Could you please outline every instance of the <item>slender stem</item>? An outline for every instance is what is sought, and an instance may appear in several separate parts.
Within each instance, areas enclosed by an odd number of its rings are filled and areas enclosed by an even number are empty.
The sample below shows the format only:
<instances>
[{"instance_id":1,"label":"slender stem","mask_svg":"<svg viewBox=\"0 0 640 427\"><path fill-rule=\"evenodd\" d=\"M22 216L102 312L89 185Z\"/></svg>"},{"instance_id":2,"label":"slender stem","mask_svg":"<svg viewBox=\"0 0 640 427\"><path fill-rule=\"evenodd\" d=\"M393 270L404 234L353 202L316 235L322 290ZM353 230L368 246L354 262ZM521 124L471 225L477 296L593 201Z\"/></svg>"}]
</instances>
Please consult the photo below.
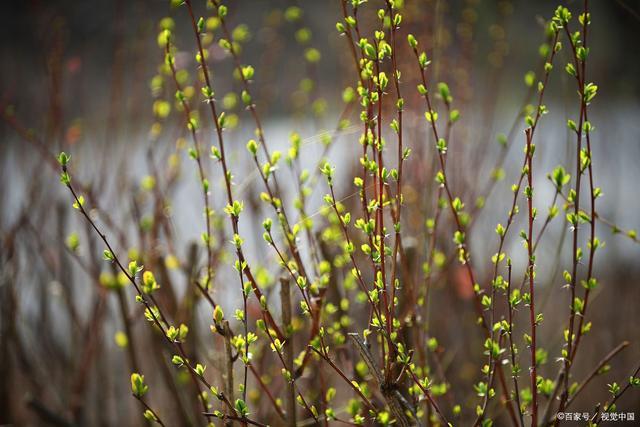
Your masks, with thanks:
<instances>
[{"instance_id":1,"label":"slender stem","mask_svg":"<svg viewBox=\"0 0 640 427\"><path fill-rule=\"evenodd\" d=\"M631 382L627 380L625 387L622 388L618 393L614 395L612 399L606 403L603 408L604 411L608 411L611 406L615 404L625 393L631 386ZM599 425L602 421L602 412L600 412L594 421L595 425ZM633 372L630 376L636 378L640 372L640 363L637 368Z\"/></svg>"},{"instance_id":2,"label":"slender stem","mask_svg":"<svg viewBox=\"0 0 640 427\"><path fill-rule=\"evenodd\" d=\"M369 400L362 392L359 387L357 387L348 379L346 375L331 359L328 354L323 353L312 346L307 347L320 356L326 363L330 365L343 380L357 393L368 408L375 411L375 407Z\"/></svg>"},{"instance_id":3,"label":"slender stem","mask_svg":"<svg viewBox=\"0 0 640 427\"><path fill-rule=\"evenodd\" d=\"M513 306L510 301L511 293L511 279L512 267L511 262L508 262L507 294L508 315L509 329L507 332L509 344L509 351L511 360L512 372L512 377L514 385L514 393L521 427L525 427L524 420L520 398L520 393L518 381L518 372L516 358L516 349L513 338L514 323L513 318Z\"/></svg>"},{"instance_id":4,"label":"slender stem","mask_svg":"<svg viewBox=\"0 0 640 427\"><path fill-rule=\"evenodd\" d=\"M284 344L285 360L286 369L292 374L294 369L293 365L294 359L293 337L291 335L291 329L292 313L290 289L290 280L286 278L280 278L281 289L280 292L283 328L287 338ZM286 408L287 413L286 417L289 427L295 427L296 423L296 409L295 388L292 382L287 385Z\"/></svg>"},{"instance_id":5,"label":"slender stem","mask_svg":"<svg viewBox=\"0 0 640 427\"><path fill-rule=\"evenodd\" d=\"M168 338L165 327L168 323L162 311L152 295L145 295L142 291L135 279L123 265L113 249L105 234L99 229L93 220L85 209L69 179L66 185L71 193L79 211L106 246L119 270L124 274L127 279L134 287L138 295L139 301L144 305L151 320L158 328L161 332L165 340L176 349L183 360L184 365L188 368L189 375L194 384L200 390L199 382L203 384L207 389L211 389L211 385L202 375L198 374L190 362L182 345L180 342L173 341ZM208 403L200 393L199 397L206 412ZM227 399L223 399L226 405L236 411L232 404ZM68 174L67 166L63 164L61 172ZM243 417L248 422L249 418Z\"/></svg>"},{"instance_id":6,"label":"slender stem","mask_svg":"<svg viewBox=\"0 0 640 427\"><path fill-rule=\"evenodd\" d=\"M582 381L568 399L565 406L565 409L568 409L571 404L579 394L583 391L593 378L594 378L599 374L601 369L613 358L630 344L628 341L623 341L600 360L600 361L594 368L586 378Z\"/></svg>"},{"instance_id":7,"label":"slender stem","mask_svg":"<svg viewBox=\"0 0 640 427\"><path fill-rule=\"evenodd\" d=\"M576 71L575 77L580 98L580 113L576 133L577 140L576 155L576 185L574 203L574 214L577 219L580 212L581 176L584 172L582 165L582 150L583 130L586 135L590 192L591 211L590 228L590 248L589 261L586 281L588 283L592 276L595 251L594 243L595 237L595 203L596 197L591 164L591 148L589 132L583 129L583 125L587 120L587 100L585 95L586 73L586 60L579 60L576 45L566 24L564 27L571 49ZM564 365L564 387L558 411L564 410L566 402L569 397L569 382L571 366L575 357L582 333L582 326L589 295L589 289L586 290L583 308L576 333L574 339L574 325L576 313L576 289L579 259L578 258L578 237L579 233L578 220L574 225L573 243L573 262L570 286L571 291L570 312L567 342L567 352ZM584 0L584 19L582 25L582 46L587 50L587 32L590 18L589 13L588 0Z\"/></svg>"},{"instance_id":8,"label":"slender stem","mask_svg":"<svg viewBox=\"0 0 640 427\"><path fill-rule=\"evenodd\" d=\"M152 413L155 418L155 421L163 427L165 427L165 425L159 416L141 397L137 396L133 396L142 404L144 408Z\"/></svg>"},{"instance_id":9,"label":"slender stem","mask_svg":"<svg viewBox=\"0 0 640 427\"><path fill-rule=\"evenodd\" d=\"M536 347L536 324L537 322L535 310L535 288L534 284L535 274L535 263L533 243L533 225L534 221L533 202L533 164L534 147L532 144L532 130L531 128L526 131L527 145L527 172L528 192L527 196L528 206L528 230L527 239L528 261L528 268L530 303L529 305L530 311L531 345L530 343L531 357L530 373L532 396L532 426L538 426L538 412L537 374Z\"/></svg>"}]
</instances>

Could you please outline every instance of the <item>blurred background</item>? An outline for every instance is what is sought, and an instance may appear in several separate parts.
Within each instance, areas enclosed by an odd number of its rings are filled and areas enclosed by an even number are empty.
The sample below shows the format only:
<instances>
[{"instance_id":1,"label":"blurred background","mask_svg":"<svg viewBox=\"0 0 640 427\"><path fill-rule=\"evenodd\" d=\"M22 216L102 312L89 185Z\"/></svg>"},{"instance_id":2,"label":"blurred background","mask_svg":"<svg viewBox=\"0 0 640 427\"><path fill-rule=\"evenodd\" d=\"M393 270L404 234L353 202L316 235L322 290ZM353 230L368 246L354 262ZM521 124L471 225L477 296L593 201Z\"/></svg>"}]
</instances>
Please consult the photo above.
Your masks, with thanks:
<instances>
[{"instance_id":1,"label":"blurred background","mask_svg":"<svg viewBox=\"0 0 640 427\"><path fill-rule=\"evenodd\" d=\"M174 30L178 64L186 87L198 87L193 36L186 9L163 0L29 1L3 3L0 19L0 248L0 425L135 425L143 423L128 385L131 362L148 368L148 380L164 389L153 400L170 408L172 425L195 423L189 401L180 395L186 380L163 361L170 352L149 334L131 288L118 285L118 277L101 259L102 247L71 205L71 199L59 181L55 154L63 150L72 155L74 179L81 183L91 213L123 253L161 270L162 282L171 284L162 297L177 319L190 320L193 333L208 350L200 357L220 364L220 343L209 334L210 311L188 286L204 256L199 246L203 223L197 176L184 147L189 144L171 82L161 75L164 53L157 36L164 26ZM490 258L496 250L495 223L505 221L522 160L524 107L533 100L526 73L541 74L544 21L552 16L556 3L549 1L405 0L400 49L407 143L414 151L405 173L406 222L416 269L405 273L419 281L428 251L424 220L434 215L437 199L433 176L436 166L433 145L424 121L424 107L415 90L419 75L405 35L414 33L431 59L430 83L447 82L462 117L451 138L449 158L453 189L470 206L477 205L471 241L472 258L484 285L492 277ZM640 226L637 184L640 180L640 6L633 0L590 1L592 19L588 79L599 85L598 97L589 110L594 132L594 174L604 194L598 209L598 234L607 247L596 259L596 274L601 284L592 300L587 320L594 322L574 369L583 376L610 350L626 339L631 343L613 362L609 373L595 379L573 409L592 410L586 403L607 399L606 383L625 380L640 358L640 245L632 230ZM252 92L271 148L287 151L292 131L302 136L301 164L313 172L324 155L336 165L339 196L352 211L359 208L352 181L359 168L359 108L343 91L358 82L346 40L334 29L342 14L339 0L231 0L228 19L241 48L241 61L256 68ZM240 223L250 258L266 288L272 288L279 270L261 238L261 221L269 212L260 203L261 184L244 147L254 135L254 124L239 100L241 85L233 76L233 63L216 42L220 35L214 21L206 21L212 36L209 50L217 101L230 120L227 136L237 193L248 208ZM481 343L474 328L470 289L456 266L445 263L436 277L428 321L445 351L442 362L450 383L470 386L477 380ZM578 116L575 83L563 70L569 56L562 51L544 100L551 113L543 119L537 144L536 204L545 215L555 196L546 175L561 163L573 177L575 142L566 129L566 120ZM555 372L568 308L561 272L570 267L569 231L562 212L551 224L538 250L540 296L546 317L539 334L549 357L541 372ZM216 262L218 284L233 276L233 255L229 250L219 167L207 159L220 250ZM525 218L519 216L506 247L520 281L527 257L517 234ZM326 186L319 178L308 201L307 214L317 220L314 232L320 234L325 221L321 208ZM213 292L229 314L242 302L235 287L218 285ZM444 259L454 254L451 219L446 217L437 251ZM159 358L144 353L132 355L126 338L134 334ZM640 396L628 393L618 404L622 410L640 409ZM361 17L371 38L377 7L367 7ZM284 185L285 205L294 212L295 185ZM214 144L210 125L202 112L204 146ZM252 396L259 415L269 418L263 396ZM199 16L214 16L203 1L193 1ZM577 15L583 2L569 1L566 5ZM473 408L473 397L455 396Z\"/></svg>"}]
</instances>

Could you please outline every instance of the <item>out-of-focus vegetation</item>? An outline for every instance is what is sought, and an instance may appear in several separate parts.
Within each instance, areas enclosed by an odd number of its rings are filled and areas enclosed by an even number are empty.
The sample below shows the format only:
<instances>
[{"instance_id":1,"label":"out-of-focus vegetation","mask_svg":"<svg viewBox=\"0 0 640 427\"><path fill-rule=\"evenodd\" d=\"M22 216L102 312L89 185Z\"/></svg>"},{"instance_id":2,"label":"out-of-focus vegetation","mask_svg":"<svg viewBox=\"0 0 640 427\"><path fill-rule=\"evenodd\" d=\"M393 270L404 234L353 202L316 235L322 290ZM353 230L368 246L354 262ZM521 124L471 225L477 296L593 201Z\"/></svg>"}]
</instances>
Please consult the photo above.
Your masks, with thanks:
<instances>
[{"instance_id":1,"label":"out-of-focus vegetation","mask_svg":"<svg viewBox=\"0 0 640 427\"><path fill-rule=\"evenodd\" d=\"M3 119L0 280L0 423L23 425L366 425L557 425L567 412L589 414L581 420L598 425L612 413L629 413L640 406L640 344L637 340L638 220L633 181L637 177L638 125L627 118L637 112L637 58L617 68L636 48L623 42L638 24L635 10L622 1L606 7L584 1L563 6L509 2L414 0L283 2L177 0L169 2L115 1L107 13L92 3L35 4L15 7L15 22L6 24L16 40L3 41L0 96ZM632 22L609 32L605 23L620 18Z\"/></svg>"}]
</instances>

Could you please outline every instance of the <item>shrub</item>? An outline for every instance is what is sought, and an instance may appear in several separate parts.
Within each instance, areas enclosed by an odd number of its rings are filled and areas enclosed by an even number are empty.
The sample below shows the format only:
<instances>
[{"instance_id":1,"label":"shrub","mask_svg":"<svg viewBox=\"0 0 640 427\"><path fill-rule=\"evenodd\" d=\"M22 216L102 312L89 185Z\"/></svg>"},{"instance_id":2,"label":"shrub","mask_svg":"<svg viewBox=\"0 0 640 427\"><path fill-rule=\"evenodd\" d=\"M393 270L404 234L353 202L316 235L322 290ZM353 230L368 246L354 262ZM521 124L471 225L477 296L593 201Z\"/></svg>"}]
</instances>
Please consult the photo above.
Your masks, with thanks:
<instances>
[{"instance_id":1,"label":"shrub","mask_svg":"<svg viewBox=\"0 0 640 427\"><path fill-rule=\"evenodd\" d=\"M156 146L172 119L181 122L179 149L187 152L197 178L198 199L171 209L199 208L202 212L201 256L196 249L181 259L176 255L165 193L172 191L178 167L150 171L134 195L151 201L151 215L120 226L89 185L76 178L76 154L59 153L60 180L72 195L72 203L102 245L103 265L89 272L116 298L123 328L115 341L128 352L132 396L140 402L144 418L161 425L216 422L262 425L360 424L379 425L556 425L594 378L607 372L610 361L630 343L624 342L607 352L591 372L577 373L573 364L592 326L587 313L599 284L595 260L605 244L597 236L605 227L619 233L621 229L597 213L601 192L593 169L592 144L595 128L589 120L590 105L597 100L598 86L588 78L590 10L572 12L561 5L545 23L539 71L525 74L528 94L509 135L498 138L497 153L490 168L469 161L461 154L463 145L474 137L451 84L434 78L438 56L427 52L425 40L406 31L404 1L341 1L342 15L335 26L343 42L339 55L352 63L352 84L341 93L345 105L334 135L326 134L321 157L305 159L306 141L293 131L287 149L278 151L263 126L258 66L248 64L243 49L252 36L233 5L209 0L206 15L199 17L193 1L186 0L174 8L175 19L188 23L192 37L183 40L172 17L161 20L157 40L163 60L152 80L154 124L149 135ZM546 172L536 157L536 146L550 143L539 136L553 77L566 72L576 87L569 101L576 116L566 122L573 152L566 164ZM609 384L609 399L592 402L583 420L596 426L616 410L617 399L640 382L638 366L625 381ZM516 170L510 194L500 194L508 211L488 219L496 225L492 239L474 232L487 200L497 191L509 168ZM293 27L310 75L322 65L323 53L311 44L311 30L302 23L302 9L290 6L282 15ZM350 172L344 161L333 162L328 154L336 139L350 129L360 134L346 142L360 150L358 167ZM241 161L234 156L228 129L238 126L241 105L256 136L248 141ZM175 414L162 404L153 366L170 364L177 379L166 393L183 412ZM568 228L554 257L539 256L551 225L565 221ZM542 310L541 293L561 287L562 318ZM258 198L245 198L235 178L257 177L261 188ZM65 249L83 266L78 233L68 236ZM169 271L181 264L188 284L182 300L177 295L176 275ZM225 95L217 77L222 71L234 76L234 90ZM447 333L459 334L461 356L445 345ZM140 316L148 321L147 331L133 332L133 325ZM539 334L546 316L552 318L554 333ZM201 331L198 313L206 312L211 331ZM319 97L309 110L320 114L327 104ZM246 248L263 232L258 255ZM130 318L128 302L133 289L138 308ZM179 45L194 54L195 64L183 59ZM138 235L139 252L122 250ZM519 161L508 153L512 146L523 148ZM540 187L551 188L553 200L541 196ZM450 380L452 369L472 371ZM6 113L6 121L21 130L13 115ZM637 244L635 231L623 233ZM225 61L210 58L224 51ZM470 177L469 189L459 182ZM359 111L355 125L348 121ZM326 193L319 201L314 191ZM174 152L167 163L177 162Z\"/></svg>"}]
</instances>

